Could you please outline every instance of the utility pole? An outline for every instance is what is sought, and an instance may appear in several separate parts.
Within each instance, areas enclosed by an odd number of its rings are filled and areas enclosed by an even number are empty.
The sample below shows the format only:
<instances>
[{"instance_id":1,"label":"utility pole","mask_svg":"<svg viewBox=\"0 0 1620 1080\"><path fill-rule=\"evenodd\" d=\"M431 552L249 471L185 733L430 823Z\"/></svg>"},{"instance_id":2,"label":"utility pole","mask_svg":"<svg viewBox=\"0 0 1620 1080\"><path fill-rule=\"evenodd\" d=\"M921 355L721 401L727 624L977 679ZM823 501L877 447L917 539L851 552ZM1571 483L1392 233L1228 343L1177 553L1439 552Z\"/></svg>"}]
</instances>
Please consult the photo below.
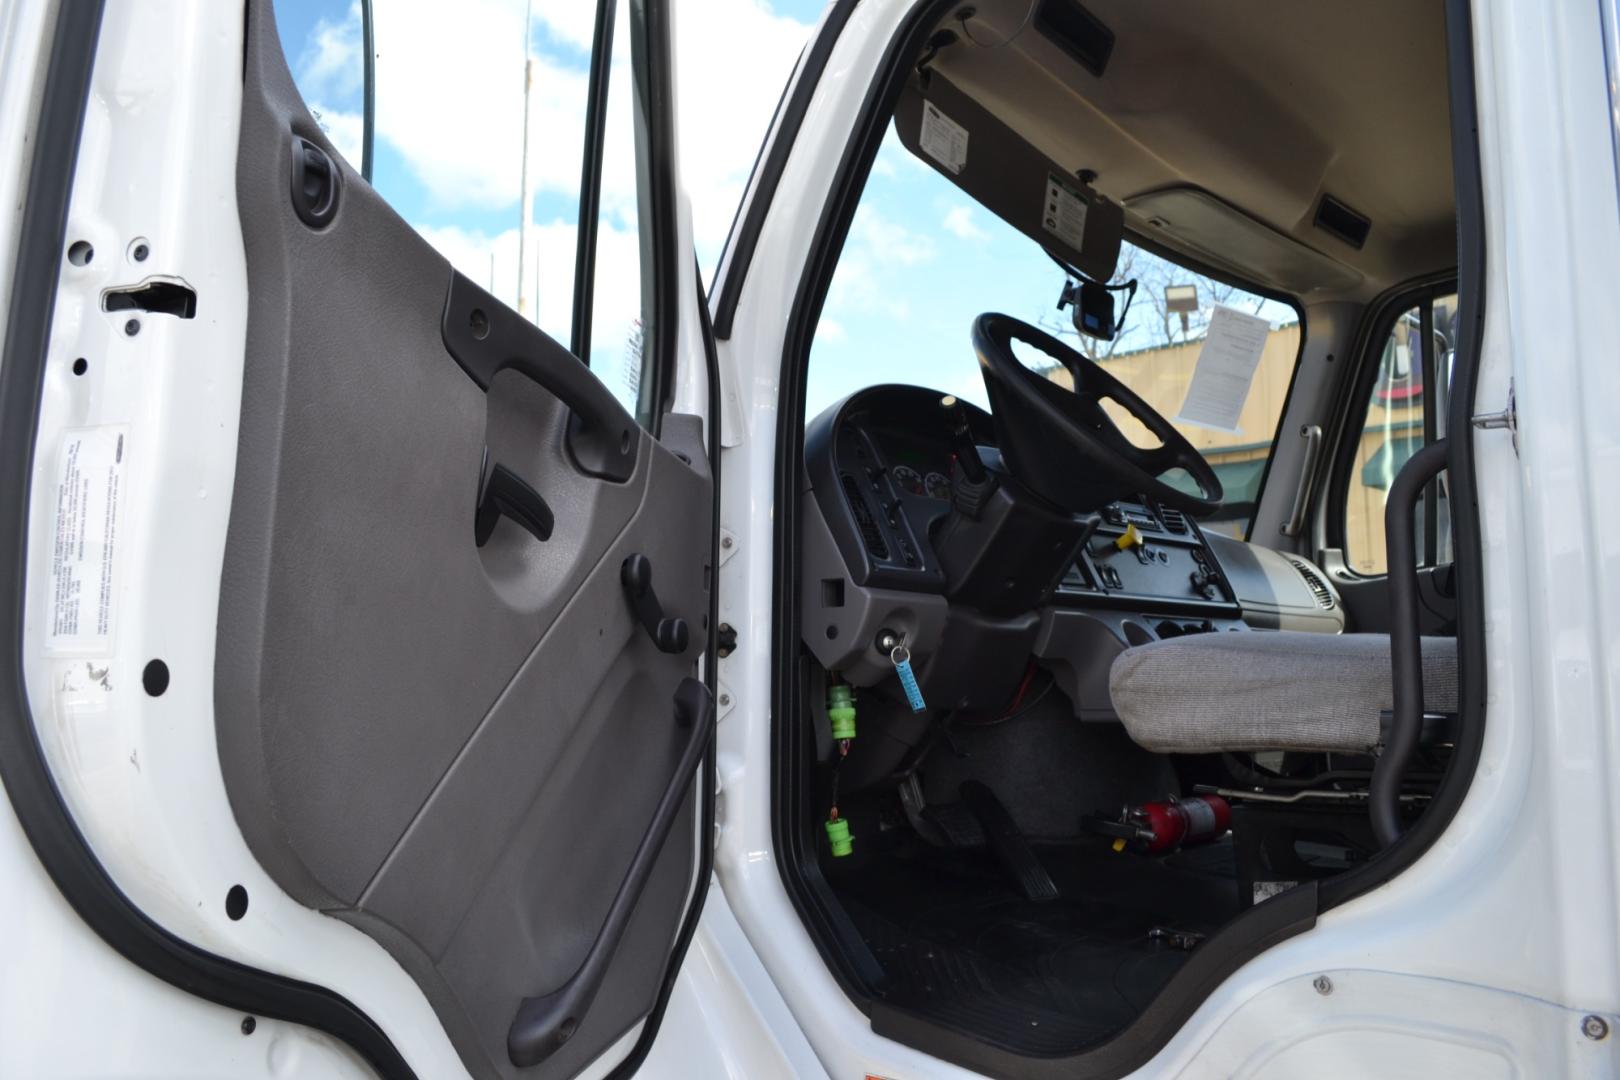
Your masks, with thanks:
<instances>
[{"instance_id":1,"label":"utility pole","mask_svg":"<svg viewBox=\"0 0 1620 1080\"><path fill-rule=\"evenodd\" d=\"M519 314L528 317L531 309L527 276L525 252L530 228L531 205L533 196L529 174L529 148L530 102L533 79L533 61L530 55L532 0L528 1L526 8L523 46L524 56L524 98L523 117L520 210L520 219L518 239L518 261L517 304Z\"/></svg>"}]
</instances>

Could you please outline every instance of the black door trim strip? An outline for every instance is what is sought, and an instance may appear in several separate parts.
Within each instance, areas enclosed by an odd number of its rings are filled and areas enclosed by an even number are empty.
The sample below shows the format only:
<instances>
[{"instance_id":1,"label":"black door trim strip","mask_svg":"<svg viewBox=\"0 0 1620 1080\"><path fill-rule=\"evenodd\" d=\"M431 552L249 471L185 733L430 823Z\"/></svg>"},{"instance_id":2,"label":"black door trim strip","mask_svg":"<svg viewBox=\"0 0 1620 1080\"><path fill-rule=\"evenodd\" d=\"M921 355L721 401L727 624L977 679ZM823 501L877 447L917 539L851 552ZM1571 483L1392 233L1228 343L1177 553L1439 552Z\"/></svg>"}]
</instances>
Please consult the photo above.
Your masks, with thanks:
<instances>
[{"instance_id":1,"label":"black door trim strip","mask_svg":"<svg viewBox=\"0 0 1620 1080\"><path fill-rule=\"evenodd\" d=\"M133 964L188 993L245 1013L307 1025L343 1041L385 1077L414 1077L414 1073L384 1032L352 1002L322 987L265 972L197 948L150 920L112 881L72 819L46 763L33 722L24 681L23 632L29 497L39 408L81 129L89 96L103 12L102 0L60 4L54 28L27 188L0 371L0 493L5 493L0 525L0 672L0 776L18 819L39 860L73 909L101 938Z\"/></svg>"},{"instance_id":2,"label":"black door trim strip","mask_svg":"<svg viewBox=\"0 0 1620 1080\"><path fill-rule=\"evenodd\" d=\"M587 105L578 222L570 351L588 367L590 362L591 320L593 312L597 238L599 223L601 179L612 48L617 4L599 3L596 15L592 55L588 77Z\"/></svg>"}]
</instances>

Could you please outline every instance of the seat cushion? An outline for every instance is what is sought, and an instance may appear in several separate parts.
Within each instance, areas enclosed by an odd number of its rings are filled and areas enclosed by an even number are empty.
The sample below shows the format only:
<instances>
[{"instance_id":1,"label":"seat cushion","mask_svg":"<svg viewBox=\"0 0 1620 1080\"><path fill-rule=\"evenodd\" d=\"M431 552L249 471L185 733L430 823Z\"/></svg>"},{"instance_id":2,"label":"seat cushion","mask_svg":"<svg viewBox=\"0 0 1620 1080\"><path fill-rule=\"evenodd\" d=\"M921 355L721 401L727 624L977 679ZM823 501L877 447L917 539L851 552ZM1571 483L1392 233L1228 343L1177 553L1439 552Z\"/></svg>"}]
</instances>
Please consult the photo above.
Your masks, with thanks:
<instances>
[{"instance_id":1,"label":"seat cushion","mask_svg":"<svg viewBox=\"0 0 1620 1080\"><path fill-rule=\"evenodd\" d=\"M1112 664L1109 685L1114 708L1134 741L1150 751L1185 753L1280 750L1367 752L1380 741L1380 713L1393 707L1390 637L1377 634L1338 635L1283 631L1203 633L1161 641L1125 650ZM1456 639L1427 637L1421 639L1425 710L1448 714L1458 710Z\"/></svg>"}]
</instances>

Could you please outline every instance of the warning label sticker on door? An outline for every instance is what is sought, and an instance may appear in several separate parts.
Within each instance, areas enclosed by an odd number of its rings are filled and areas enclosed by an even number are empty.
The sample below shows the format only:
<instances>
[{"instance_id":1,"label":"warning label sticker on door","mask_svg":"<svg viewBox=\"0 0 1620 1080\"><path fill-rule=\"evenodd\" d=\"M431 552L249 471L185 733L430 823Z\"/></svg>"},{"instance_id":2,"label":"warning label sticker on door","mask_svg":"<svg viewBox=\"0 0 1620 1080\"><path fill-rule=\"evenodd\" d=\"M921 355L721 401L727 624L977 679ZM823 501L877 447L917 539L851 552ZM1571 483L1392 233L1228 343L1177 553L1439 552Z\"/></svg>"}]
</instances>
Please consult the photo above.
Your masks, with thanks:
<instances>
[{"instance_id":1,"label":"warning label sticker on door","mask_svg":"<svg viewBox=\"0 0 1620 1080\"><path fill-rule=\"evenodd\" d=\"M118 425L69 430L63 437L56 485L45 649L51 653L104 654L111 652L117 591L116 568L127 459L126 429Z\"/></svg>"},{"instance_id":2,"label":"warning label sticker on door","mask_svg":"<svg viewBox=\"0 0 1620 1080\"><path fill-rule=\"evenodd\" d=\"M1080 190L1057 175L1049 173L1042 213L1043 227L1077 253L1082 252L1089 201Z\"/></svg>"},{"instance_id":3,"label":"warning label sticker on door","mask_svg":"<svg viewBox=\"0 0 1620 1080\"><path fill-rule=\"evenodd\" d=\"M960 173L965 165L968 145L968 131L945 115L929 101L923 103L922 123L919 142L922 149L952 173Z\"/></svg>"}]
</instances>

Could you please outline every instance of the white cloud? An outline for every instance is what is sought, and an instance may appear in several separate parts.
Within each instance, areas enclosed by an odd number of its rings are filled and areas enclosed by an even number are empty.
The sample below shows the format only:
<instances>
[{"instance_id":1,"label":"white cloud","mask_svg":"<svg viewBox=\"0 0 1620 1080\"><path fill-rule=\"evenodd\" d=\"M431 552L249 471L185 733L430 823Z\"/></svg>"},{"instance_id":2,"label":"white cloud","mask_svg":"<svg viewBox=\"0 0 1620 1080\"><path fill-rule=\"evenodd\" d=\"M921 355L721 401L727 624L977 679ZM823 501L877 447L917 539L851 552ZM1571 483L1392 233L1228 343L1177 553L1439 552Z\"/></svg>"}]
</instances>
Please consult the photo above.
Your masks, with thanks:
<instances>
[{"instance_id":1,"label":"white cloud","mask_svg":"<svg viewBox=\"0 0 1620 1080\"><path fill-rule=\"evenodd\" d=\"M844 344L848 339L847 332L841 323L834 319L823 317L818 322L814 336L816 344Z\"/></svg>"},{"instance_id":2,"label":"white cloud","mask_svg":"<svg viewBox=\"0 0 1620 1080\"><path fill-rule=\"evenodd\" d=\"M533 16L536 22L544 26L553 36L586 54L590 53L593 48L596 4L587 0L541 0L533 6ZM623 25L626 21L626 5L621 0L615 15L616 25Z\"/></svg>"},{"instance_id":3,"label":"white cloud","mask_svg":"<svg viewBox=\"0 0 1620 1080\"><path fill-rule=\"evenodd\" d=\"M312 114L322 129L342 156L357 172L361 168L363 152L363 118L360 114L332 109L317 101L307 103Z\"/></svg>"},{"instance_id":4,"label":"white cloud","mask_svg":"<svg viewBox=\"0 0 1620 1080\"><path fill-rule=\"evenodd\" d=\"M851 226L851 239L857 246L865 248L878 262L900 266L912 266L931 260L937 252L934 241L928 236L914 232L900 224L889 220L871 206L863 204L858 209Z\"/></svg>"},{"instance_id":5,"label":"white cloud","mask_svg":"<svg viewBox=\"0 0 1620 1080\"><path fill-rule=\"evenodd\" d=\"M640 318L640 249L636 232L608 224L598 229L595 286L593 292L592 359L603 359L618 365L635 321ZM536 299L535 322L565 346L570 340L577 229L570 222L554 221L533 226L525 253ZM417 227L422 236L460 271L508 305L516 309L517 231L515 227L493 235L457 227ZM611 378L608 385L619 389Z\"/></svg>"},{"instance_id":6,"label":"white cloud","mask_svg":"<svg viewBox=\"0 0 1620 1080\"><path fill-rule=\"evenodd\" d=\"M921 165L900 140L893 122L887 127L871 170L873 176L889 179L896 177L899 173L899 165L908 162L914 165Z\"/></svg>"},{"instance_id":7,"label":"white cloud","mask_svg":"<svg viewBox=\"0 0 1620 1080\"><path fill-rule=\"evenodd\" d=\"M972 208L966 205L958 204L949 208L944 217L942 224L945 229L961 239L970 240L987 240L989 235L972 220Z\"/></svg>"},{"instance_id":8,"label":"white cloud","mask_svg":"<svg viewBox=\"0 0 1620 1080\"><path fill-rule=\"evenodd\" d=\"M867 203L858 207L829 289L823 320L851 313L878 313L896 321L903 321L910 317L910 305L905 299L901 274L934 258L936 250L933 240L885 218Z\"/></svg>"},{"instance_id":9,"label":"white cloud","mask_svg":"<svg viewBox=\"0 0 1620 1080\"><path fill-rule=\"evenodd\" d=\"M702 267L714 267L782 92L812 28L807 24L775 13L759 0L703 0L678 5L675 48L677 120L681 169L692 204L694 232Z\"/></svg>"},{"instance_id":10,"label":"white cloud","mask_svg":"<svg viewBox=\"0 0 1620 1080\"><path fill-rule=\"evenodd\" d=\"M524 69L523 0L458 0L453 17L436 0L395 0L380 7L375 25L376 65L376 137L393 145L436 203L448 208L498 208L516 202L520 188ZM563 59L537 56L531 95L531 166L537 191L577 192L583 134L586 73ZM359 10L356 4L342 22L320 21L296 64L299 84L307 100L338 99L358 93L361 65Z\"/></svg>"},{"instance_id":11,"label":"white cloud","mask_svg":"<svg viewBox=\"0 0 1620 1080\"><path fill-rule=\"evenodd\" d=\"M519 198L523 120L524 0L458 0L452 17L438 0L395 0L379 7L375 29L377 55L376 138L398 152L438 206L447 211L509 207ZM762 0L706 0L682 5L675 27L677 128L683 178L693 206L695 239L704 266L714 265L776 103L811 27L771 11ZM581 162L588 59L594 27L594 5L576 0L535 0L533 22L565 55L536 52L530 108L530 171L536 192L577 196ZM342 21L322 20L297 55L298 82L308 100L348 100L358 94L361 66L359 7L355 3ZM635 184L629 79L615 71L610 90L608 139L603 174L603 206L624 225L634 220ZM357 164L359 140L346 115L323 109L334 142ZM615 67L628 74L628 4L621 0L616 18Z\"/></svg>"},{"instance_id":12,"label":"white cloud","mask_svg":"<svg viewBox=\"0 0 1620 1080\"><path fill-rule=\"evenodd\" d=\"M294 66L299 74L300 85L321 87L334 94L351 95L361 93L363 80L362 43L360 32L360 7L358 2L351 4L345 19L336 23L323 16L304 45Z\"/></svg>"}]
</instances>

